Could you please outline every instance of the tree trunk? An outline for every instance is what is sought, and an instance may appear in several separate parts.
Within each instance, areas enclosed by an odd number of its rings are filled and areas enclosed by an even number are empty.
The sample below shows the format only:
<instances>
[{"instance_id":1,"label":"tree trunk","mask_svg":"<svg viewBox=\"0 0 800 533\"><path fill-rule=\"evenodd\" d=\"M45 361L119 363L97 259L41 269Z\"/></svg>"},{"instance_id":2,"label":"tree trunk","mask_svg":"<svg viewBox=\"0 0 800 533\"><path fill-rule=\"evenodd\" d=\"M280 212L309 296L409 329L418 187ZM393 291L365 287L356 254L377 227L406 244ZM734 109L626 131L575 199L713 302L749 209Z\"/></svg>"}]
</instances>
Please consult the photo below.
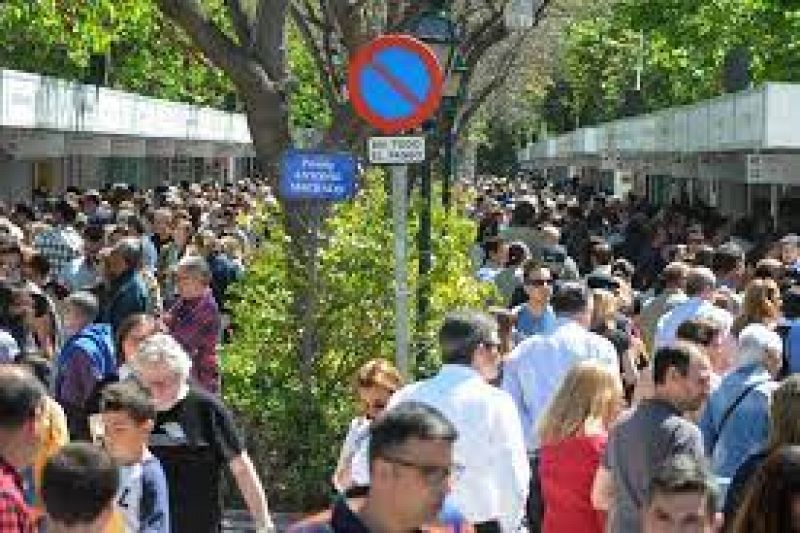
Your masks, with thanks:
<instances>
[{"instance_id":1,"label":"tree trunk","mask_svg":"<svg viewBox=\"0 0 800 533\"><path fill-rule=\"evenodd\" d=\"M293 296L292 309L292 319L296 326L298 358L302 377L307 384L320 350L320 339L317 325L319 313L320 285L318 264L321 241L320 237L328 210L325 202L310 200L289 200L277 195L283 208L282 223L288 239L286 243L288 276ZM264 88L242 91L247 113L247 117L257 156L274 189L278 191L281 168L280 164L285 148L291 145L289 126L288 103L283 93Z\"/></svg>"}]
</instances>

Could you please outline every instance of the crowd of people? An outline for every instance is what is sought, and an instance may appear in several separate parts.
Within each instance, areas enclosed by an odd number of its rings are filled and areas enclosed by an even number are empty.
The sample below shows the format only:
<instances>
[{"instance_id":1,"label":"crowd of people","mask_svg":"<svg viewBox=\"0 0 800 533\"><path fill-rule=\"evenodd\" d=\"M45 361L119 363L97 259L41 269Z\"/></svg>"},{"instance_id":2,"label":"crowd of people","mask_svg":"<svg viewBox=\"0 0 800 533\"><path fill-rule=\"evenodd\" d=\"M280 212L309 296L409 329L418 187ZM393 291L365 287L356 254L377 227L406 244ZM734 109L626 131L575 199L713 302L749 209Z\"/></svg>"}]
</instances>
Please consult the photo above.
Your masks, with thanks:
<instances>
[{"instance_id":1,"label":"crowd of people","mask_svg":"<svg viewBox=\"0 0 800 533\"><path fill-rule=\"evenodd\" d=\"M434 532L680 532L789 533L800 528L800 237L757 233L702 206L653 206L633 196L618 199L571 186L533 188L523 180L492 180L479 185L466 213L477 222L472 275L496 290L485 310L454 310L445 317L438 336L441 367L431 378L408 382L389 361L374 358L360 368L353 382L362 411L349 428L330 482L339 495L329 510L292 526L295 533ZM101 191L69 191L63 198L0 207L0 502L0 532L220 532L222 470L228 470L260 532L275 531L265 493L234 417L220 398L219 344L232 334L226 307L229 285L244 274L249 253L262 237L258 218L272 198L267 187L248 181L230 185L186 185L144 191L118 186Z\"/></svg>"},{"instance_id":2,"label":"crowd of people","mask_svg":"<svg viewBox=\"0 0 800 533\"><path fill-rule=\"evenodd\" d=\"M471 254L476 280L495 286L497 298L484 309L448 313L438 335L442 366L433 377L407 384L388 360L370 360L358 373L355 390L364 410L351 426L342 449L333 483L340 495L330 510L295 525L297 533L415 531L662 533L683 532L787 533L800 530L800 367L800 237L753 231L754 224L724 218L707 206L676 204L658 207L632 195L621 200L572 185L532 187L526 180L491 179L480 183L467 210L477 225L477 238Z\"/></svg>"},{"instance_id":3,"label":"crowd of people","mask_svg":"<svg viewBox=\"0 0 800 533\"><path fill-rule=\"evenodd\" d=\"M222 473L227 468L260 533L274 530L264 490L232 414L219 397L221 382L218 348L232 333L227 304L229 286L244 274L248 257L264 236L263 216L274 199L266 185L245 179L233 184L182 184L143 191L123 184L90 191L71 189L59 199L37 194L31 202L0 206L0 532L202 533L220 531Z\"/></svg>"}]
</instances>

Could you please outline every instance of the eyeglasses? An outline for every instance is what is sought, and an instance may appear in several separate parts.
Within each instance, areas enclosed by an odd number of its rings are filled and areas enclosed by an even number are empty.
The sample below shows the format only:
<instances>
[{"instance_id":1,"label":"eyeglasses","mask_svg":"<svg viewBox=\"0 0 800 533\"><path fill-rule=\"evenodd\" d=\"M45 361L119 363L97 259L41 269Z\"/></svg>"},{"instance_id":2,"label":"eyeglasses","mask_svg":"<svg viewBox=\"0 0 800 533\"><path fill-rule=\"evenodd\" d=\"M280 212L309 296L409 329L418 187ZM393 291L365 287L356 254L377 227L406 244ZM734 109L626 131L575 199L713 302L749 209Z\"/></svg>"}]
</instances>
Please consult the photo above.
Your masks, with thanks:
<instances>
[{"instance_id":1,"label":"eyeglasses","mask_svg":"<svg viewBox=\"0 0 800 533\"><path fill-rule=\"evenodd\" d=\"M428 484L433 485L440 485L446 480L457 481L465 471L464 465L453 463L447 466L433 465L417 463L396 457L382 456L381 459L394 464L416 469L425 479Z\"/></svg>"},{"instance_id":2,"label":"eyeglasses","mask_svg":"<svg viewBox=\"0 0 800 533\"><path fill-rule=\"evenodd\" d=\"M380 400L370 402L362 400L362 404L365 409L372 411L372 410L377 411L381 411L386 408L388 402Z\"/></svg>"},{"instance_id":3,"label":"eyeglasses","mask_svg":"<svg viewBox=\"0 0 800 533\"><path fill-rule=\"evenodd\" d=\"M552 284L552 280L548 279L527 279L529 280L525 280L525 285L530 286L548 286Z\"/></svg>"}]
</instances>

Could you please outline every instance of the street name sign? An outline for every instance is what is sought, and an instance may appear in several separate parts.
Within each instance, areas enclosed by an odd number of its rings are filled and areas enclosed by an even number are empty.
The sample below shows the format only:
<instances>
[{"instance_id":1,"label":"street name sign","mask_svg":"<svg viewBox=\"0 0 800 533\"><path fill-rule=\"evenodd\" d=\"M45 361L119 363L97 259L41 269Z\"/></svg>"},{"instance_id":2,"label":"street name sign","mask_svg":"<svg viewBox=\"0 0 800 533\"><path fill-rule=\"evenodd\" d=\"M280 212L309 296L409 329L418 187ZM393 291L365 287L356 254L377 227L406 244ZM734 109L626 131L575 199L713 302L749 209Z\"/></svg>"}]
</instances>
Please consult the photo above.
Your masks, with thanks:
<instances>
[{"instance_id":1,"label":"street name sign","mask_svg":"<svg viewBox=\"0 0 800 533\"><path fill-rule=\"evenodd\" d=\"M397 137L371 137L368 144L369 160L371 164L386 165L397 165L423 162L425 159L425 136L399 136Z\"/></svg>"},{"instance_id":2,"label":"street name sign","mask_svg":"<svg viewBox=\"0 0 800 533\"><path fill-rule=\"evenodd\" d=\"M354 155L347 153L341 153L299 150L288 150L284 155L281 171L279 191L282 198L291 200L310 199L333 201L342 201L354 197L356 186L357 163Z\"/></svg>"},{"instance_id":3,"label":"street name sign","mask_svg":"<svg viewBox=\"0 0 800 533\"><path fill-rule=\"evenodd\" d=\"M350 62L348 72L348 93L355 112L369 124L386 134L392 134L415 128L431 117L439 107L443 89L444 77L441 67L432 49L420 41L408 35L384 35L359 48Z\"/></svg>"}]
</instances>

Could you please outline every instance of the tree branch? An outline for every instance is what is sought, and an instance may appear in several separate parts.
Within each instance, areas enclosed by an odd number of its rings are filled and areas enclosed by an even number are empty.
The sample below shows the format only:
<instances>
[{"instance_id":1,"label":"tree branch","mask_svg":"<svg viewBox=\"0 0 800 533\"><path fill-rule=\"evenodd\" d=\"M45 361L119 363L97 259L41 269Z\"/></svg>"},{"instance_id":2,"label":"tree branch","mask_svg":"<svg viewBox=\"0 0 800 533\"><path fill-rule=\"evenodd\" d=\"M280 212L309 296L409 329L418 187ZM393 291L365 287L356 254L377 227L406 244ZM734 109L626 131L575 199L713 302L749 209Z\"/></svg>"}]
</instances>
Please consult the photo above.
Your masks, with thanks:
<instances>
[{"instance_id":1,"label":"tree branch","mask_svg":"<svg viewBox=\"0 0 800 533\"><path fill-rule=\"evenodd\" d=\"M328 70L333 66L329 56L327 62L319 44L315 38L307 20L296 6L292 5L289 10L292 18L306 43L309 48L320 75L323 85L323 89L331 109L334 109L338 101L337 93L339 92L335 89L333 77L336 75Z\"/></svg>"},{"instance_id":2,"label":"tree branch","mask_svg":"<svg viewBox=\"0 0 800 533\"><path fill-rule=\"evenodd\" d=\"M493 45L503 40L508 37L509 32L505 25L503 14L501 12L499 15L495 13L468 35L463 41L467 44L466 49L462 51L466 65L471 70L476 67L487 50Z\"/></svg>"},{"instance_id":3,"label":"tree branch","mask_svg":"<svg viewBox=\"0 0 800 533\"><path fill-rule=\"evenodd\" d=\"M358 48L369 40L369 36L365 30L365 23L362 10L348 0L326 0L326 4L328 8L330 16L338 28L341 36L342 41L349 54L353 54Z\"/></svg>"},{"instance_id":4,"label":"tree branch","mask_svg":"<svg viewBox=\"0 0 800 533\"><path fill-rule=\"evenodd\" d=\"M318 14L314 12L314 9L309 0L302 0L303 10L299 11L307 22L316 27L322 31L331 31L333 30L332 26L321 18ZM296 1L290 6L295 9L300 10L299 6L298 6Z\"/></svg>"},{"instance_id":5,"label":"tree branch","mask_svg":"<svg viewBox=\"0 0 800 533\"><path fill-rule=\"evenodd\" d=\"M251 39L251 24L242 7L240 0L224 0L225 5L227 8L232 22L233 28L239 42L240 46L245 47L249 46Z\"/></svg>"},{"instance_id":6,"label":"tree branch","mask_svg":"<svg viewBox=\"0 0 800 533\"><path fill-rule=\"evenodd\" d=\"M286 65L285 24L286 23L289 0L260 0L258 7L254 44L261 64L271 78L283 86L288 80Z\"/></svg>"},{"instance_id":7,"label":"tree branch","mask_svg":"<svg viewBox=\"0 0 800 533\"><path fill-rule=\"evenodd\" d=\"M547 8L553 0L542 0L534 16L534 22L530 29L520 33L518 38L511 45L501 60L502 66L492 80L479 90L477 94L459 114L456 120L456 137L460 136L469 124L471 120L489 96L506 82L515 62L518 58L525 40L539 24ZM475 55L471 59L476 61L475 65L490 47L490 45L481 49L473 48ZM474 66L468 70L469 74L462 82L467 88L474 73ZM505 34L509 32L503 23ZM485 25L485 31L489 31L489 26Z\"/></svg>"},{"instance_id":8,"label":"tree branch","mask_svg":"<svg viewBox=\"0 0 800 533\"><path fill-rule=\"evenodd\" d=\"M238 46L213 22L209 19L197 0L156 0L157 5L165 15L186 32L201 51L207 57L218 67L227 72L235 83L242 83L255 84L264 83L268 85L276 81L266 77L264 72L254 68L252 63Z\"/></svg>"}]
</instances>

